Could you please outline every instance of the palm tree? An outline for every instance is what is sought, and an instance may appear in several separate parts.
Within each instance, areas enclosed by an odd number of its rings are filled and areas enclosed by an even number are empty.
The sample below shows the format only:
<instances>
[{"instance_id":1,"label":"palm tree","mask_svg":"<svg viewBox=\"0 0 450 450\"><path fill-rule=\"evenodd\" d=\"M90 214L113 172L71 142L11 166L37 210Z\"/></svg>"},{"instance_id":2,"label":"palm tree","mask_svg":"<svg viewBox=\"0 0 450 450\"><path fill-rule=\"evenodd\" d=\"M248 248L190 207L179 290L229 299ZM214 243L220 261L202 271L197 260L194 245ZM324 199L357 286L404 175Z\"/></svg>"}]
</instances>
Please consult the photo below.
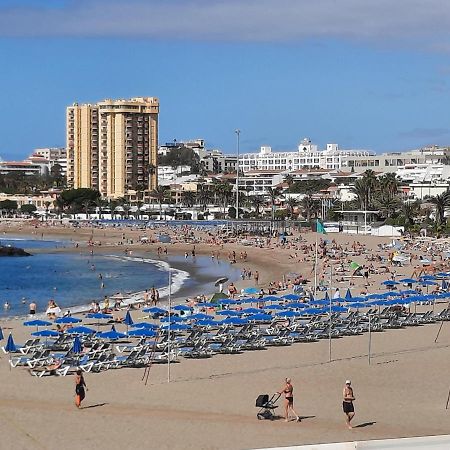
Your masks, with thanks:
<instances>
[{"instance_id":1,"label":"palm tree","mask_svg":"<svg viewBox=\"0 0 450 450\"><path fill-rule=\"evenodd\" d=\"M233 196L232 189L233 189L230 183L226 182L222 183L220 183L215 187L217 194L217 196L219 200L222 204L223 210L224 215L225 213L226 207L228 206Z\"/></svg>"},{"instance_id":2,"label":"palm tree","mask_svg":"<svg viewBox=\"0 0 450 450\"><path fill-rule=\"evenodd\" d=\"M450 191L445 192L437 195L428 199L428 201L434 205L436 214L435 218L437 227L445 223L445 213L450 207Z\"/></svg>"},{"instance_id":3,"label":"palm tree","mask_svg":"<svg viewBox=\"0 0 450 450\"><path fill-rule=\"evenodd\" d=\"M401 205L401 201L397 197L393 196L391 197L387 191L383 191L374 201L374 205L380 212L381 216L388 219L392 217L396 211L400 209Z\"/></svg>"},{"instance_id":4,"label":"palm tree","mask_svg":"<svg viewBox=\"0 0 450 450\"><path fill-rule=\"evenodd\" d=\"M267 195L269 196L271 204L271 219L274 220L275 210L275 203L282 191L278 188L274 188L270 187L268 188L267 189Z\"/></svg>"},{"instance_id":5,"label":"palm tree","mask_svg":"<svg viewBox=\"0 0 450 450\"><path fill-rule=\"evenodd\" d=\"M284 180L288 185L289 189L291 188L294 183L294 177L290 174L288 174L284 179Z\"/></svg>"},{"instance_id":6,"label":"palm tree","mask_svg":"<svg viewBox=\"0 0 450 450\"><path fill-rule=\"evenodd\" d=\"M182 192L182 204L187 207L193 207L195 204L196 200L196 196L195 192L191 191L186 191Z\"/></svg>"},{"instance_id":7,"label":"palm tree","mask_svg":"<svg viewBox=\"0 0 450 450\"><path fill-rule=\"evenodd\" d=\"M45 215L47 221L48 219L49 209L51 205L51 202L50 201L46 201L44 202L45 210Z\"/></svg>"},{"instance_id":8,"label":"palm tree","mask_svg":"<svg viewBox=\"0 0 450 450\"><path fill-rule=\"evenodd\" d=\"M84 200L82 203L82 205L84 209L86 215L86 219L90 218L89 217L89 208L90 208L92 203L91 200Z\"/></svg>"},{"instance_id":9,"label":"palm tree","mask_svg":"<svg viewBox=\"0 0 450 450\"><path fill-rule=\"evenodd\" d=\"M199 185L200 189L197 193L197 199L198 203L202 206L203 211L205 211L207 206L211 200L212 196L211 197L211 192L203 185Z\"/></svg>"},{"instance_id":10,"label":"palm tree","mask_svg":"<svg viewBox=\"0 0 450 450\"><path fill-rule=\"evenodd\" d=\"M414 225L414 220L418 215L420 211L420 201L418 200L414 202L403 203L401 210L401 215L404 219L405 227L408 228Z\"/></svg>"},{"instance_id":11,"label":"palm tree","mask_svg":"<svg viewBox=\"0 0 450 450\"><path fill-rule=\"evenodd\" d=\"M380 190L384 193L388 194L392 198L398 195L398 190L400 181L395 173L387 173L379 178L379 184Z\"/></svg>"},{"instance_id":12,"label":"palm tree","mask_svg":"<svg viewBox=\"0 0 450 450\"><path fill-rule=\"evenodd\" d=\"M105 201L99 197L100 198L95 199L94 203L99 214L99 218L102 219L102 209L104 205L105 207Z\"/></svg>"},{"instance_id":13,"label":"palm tree","mask_svg":"<svg viewBox=\"0 0 450 450\"><path fill-rule=\"evenodd\" d=\"M250 205L255 208L255 214L256 218L258 218L260 214L260 208L264 205L265 201L263 197L258 195L253 195L252 197L251 195L248 199Z\"/></svg>"},{"instance_id":14,"label":"palm tree","mask_svg":"<svg viewBox=\"0 0 450 450\"><path fill-rule=\"evenodd\" d=\"M288 206L289 210L289 214L291 218L293 217L294 213L294 208L299 205L299 203L297 199L293 197L288 198L288 199L286 203Z\"/></svg>"},{"instance_id":15,"label":"palm tree","mask_svg":"<svg viewBox=\"0 0 450 450\"><path fill-rule=\"evenodd\" d=\"M312 215L318 216L317 215L318 209L319 209L317 201L314 200L311 195L307 195L302 198L300 204L303 210L304 215L306 215L306 219L308 223L309 221L310 223Z\"/></svg>"},{"instance_id":16,"label":"palm tree","mask_svg":"<svg viewBox=\"0 0 450 450\"><path fill-rule=\"evenodd\" d=\"M365 210L367 206L368 202L369 190L367 183L361 178L362 179L357 179L354 184L351 188L351 192L355 194L359 203L359 206L361 210Z\"/></svg>"},{"instance_id":17,"label":"palm tree","mask_svg":"<svg viewBox=\"0 0 450 450\"><path fill-rule=\"evenodd\" d=\"M58 212L60 218L63 211L65 206L65 202L61 196L59 196L54 200L53 204L55 208Z\"/></svg>"},{"instance_id":18,"label":"palm tree","mask_svg":"<svg viewBox=\"0 0 450 450\"><path fill-rule=\"evenodd\" d=\"M155 199L158 202L159 206L160 216L160 220L162 217L162 205L164 201L168 198L168 188L165 186L158 185L155 189L150 192L150 197Z\"/></svg>"}]
</instances>

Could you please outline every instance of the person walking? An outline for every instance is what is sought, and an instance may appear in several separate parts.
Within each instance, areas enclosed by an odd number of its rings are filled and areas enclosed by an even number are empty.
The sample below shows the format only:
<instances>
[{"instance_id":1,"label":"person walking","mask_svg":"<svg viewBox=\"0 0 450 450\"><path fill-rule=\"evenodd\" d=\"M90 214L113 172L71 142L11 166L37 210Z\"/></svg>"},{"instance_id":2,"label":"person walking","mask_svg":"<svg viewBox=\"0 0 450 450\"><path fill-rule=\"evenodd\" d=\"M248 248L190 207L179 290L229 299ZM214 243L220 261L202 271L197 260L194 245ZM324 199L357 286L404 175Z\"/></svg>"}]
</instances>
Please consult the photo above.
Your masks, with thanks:
<instances>
[{"instance_id":1,"label":"person walking","mask_svg":"<svg viewBox=\"0 0 450 450\"><path fill-rule=\"evenodd\" d=\"M290 420L289 416L289 412L292 411L295 417L295 419L298 423L300 420L300 418L294 409L293 405L294 401L293 393L294 389L290 378L286 378L285 381L285 385L281 391L276 393L280 394L278 395L284 394L285 398L285 422L288 422Z\"/></svg>"},{"instance_id":2,"label":"person walking","mask_svg":"<svg viewBox=\"0 0 450 450\"><path fill-rule=\"evenodd\" d=\"M352 429L351 423L350 423L353 418L355 414L353 402L355 400L353 388L351 386L351 381L346 379L345 385L343 391L343 411L346 416L346 422L348 429Z\"/></svg>"},{"instance_id":3,"label":"person walking","mask_svg":"<svg viewBox=\"0 0 450 450\"><path fill-rule=\"evenodd\" d=\"M75 399L75 403L78 409L81 407L81 402L84 400L85 396L85 389L88 390L81 370L77 370L75 380L75 392L76 394Z\"/></svg>"}]
</instances>

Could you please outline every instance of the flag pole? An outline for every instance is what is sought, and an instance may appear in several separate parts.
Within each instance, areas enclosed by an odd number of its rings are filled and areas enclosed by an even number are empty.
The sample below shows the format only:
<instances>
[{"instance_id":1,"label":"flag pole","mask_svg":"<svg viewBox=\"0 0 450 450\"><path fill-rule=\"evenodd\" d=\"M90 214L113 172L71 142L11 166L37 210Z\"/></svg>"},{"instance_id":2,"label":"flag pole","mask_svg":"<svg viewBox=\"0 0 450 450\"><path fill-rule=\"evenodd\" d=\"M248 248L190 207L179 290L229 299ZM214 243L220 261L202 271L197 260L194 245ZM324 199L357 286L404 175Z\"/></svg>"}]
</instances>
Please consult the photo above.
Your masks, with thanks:
<instances>
[{"instance_id":1,"label":"flag pole","mask_svg":"<svg viewBox=\"0 0 450 450\"><path fill-rule=\"evenodd\" d=\"M169 318L168 325L168 356L167 375L167 382L170 383L171 374L170 371L170 367L171 337L171 268L169 268L168 279L169 286L168 289L168 303L169 307L168 320Z\"/></svg>"}]
</instances>

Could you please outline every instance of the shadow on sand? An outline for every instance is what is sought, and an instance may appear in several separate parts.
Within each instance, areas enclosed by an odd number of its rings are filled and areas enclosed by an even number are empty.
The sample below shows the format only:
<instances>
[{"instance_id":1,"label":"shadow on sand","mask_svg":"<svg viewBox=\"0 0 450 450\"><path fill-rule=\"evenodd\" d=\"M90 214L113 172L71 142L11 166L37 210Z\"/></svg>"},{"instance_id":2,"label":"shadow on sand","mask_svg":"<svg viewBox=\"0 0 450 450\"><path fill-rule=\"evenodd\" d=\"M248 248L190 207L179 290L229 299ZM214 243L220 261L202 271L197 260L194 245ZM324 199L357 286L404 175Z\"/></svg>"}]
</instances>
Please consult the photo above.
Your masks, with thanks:
<instances>
[{"instance_id":1,"label":"shadow on sand","mask_svg":"<svg viewBox=\"0 0 450 450\"><path fill-rule=\"evenodd\" d=\"M105 402L106 403L102 403L86 406L81 407L80 409L88 409L92 408L101 407L109 404Z\"/></svg>"},{"instance_id":2,"label":"shadow on sand","mask_svg":"<svg viewBox=\"0 0 450 450\"><path fill-rule=\"evenodd\" d=\"M352 427L354 428L362 428L374 425L375 424L377 423L374 421L370 422L367 422L359 424L355 426Z\"/></svg>"}]
</instances>

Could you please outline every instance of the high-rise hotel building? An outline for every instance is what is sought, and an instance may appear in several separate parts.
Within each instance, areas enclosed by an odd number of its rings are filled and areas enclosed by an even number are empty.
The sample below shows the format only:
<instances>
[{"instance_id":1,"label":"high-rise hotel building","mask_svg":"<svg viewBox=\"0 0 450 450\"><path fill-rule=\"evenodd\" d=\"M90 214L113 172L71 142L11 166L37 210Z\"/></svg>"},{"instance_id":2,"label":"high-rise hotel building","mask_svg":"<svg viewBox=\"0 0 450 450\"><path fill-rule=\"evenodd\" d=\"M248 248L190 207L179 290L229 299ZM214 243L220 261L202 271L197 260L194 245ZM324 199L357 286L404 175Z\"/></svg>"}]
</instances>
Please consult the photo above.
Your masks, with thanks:
<instances>
[{"instance_id":1,"label":"high-rise hotel building","mask_svg":"<svg viewBox=\"0 0 450 450\"><path fill-rule=\"evenodd\" d=\"M157 160L159 99L152 97L139 97L126 100L106 100L93 104L75 104L67 108L67 182L71 188L90 188L99 190L102 196L107 198L136 197L136 192L142 192L154 189L157 185Z\"/></svg>"}]
</instances>

